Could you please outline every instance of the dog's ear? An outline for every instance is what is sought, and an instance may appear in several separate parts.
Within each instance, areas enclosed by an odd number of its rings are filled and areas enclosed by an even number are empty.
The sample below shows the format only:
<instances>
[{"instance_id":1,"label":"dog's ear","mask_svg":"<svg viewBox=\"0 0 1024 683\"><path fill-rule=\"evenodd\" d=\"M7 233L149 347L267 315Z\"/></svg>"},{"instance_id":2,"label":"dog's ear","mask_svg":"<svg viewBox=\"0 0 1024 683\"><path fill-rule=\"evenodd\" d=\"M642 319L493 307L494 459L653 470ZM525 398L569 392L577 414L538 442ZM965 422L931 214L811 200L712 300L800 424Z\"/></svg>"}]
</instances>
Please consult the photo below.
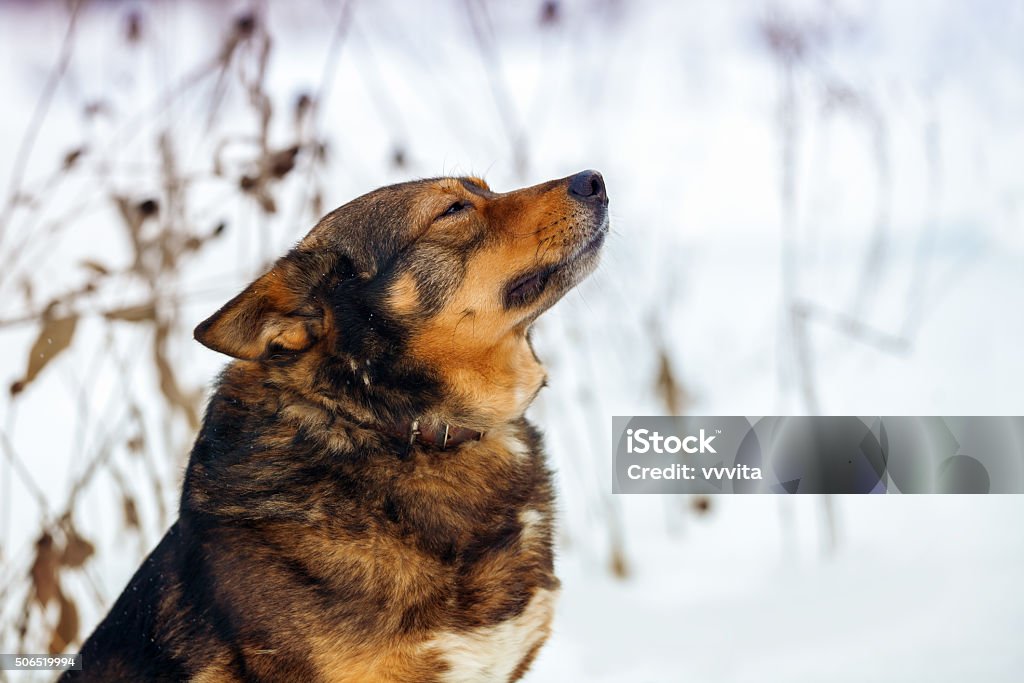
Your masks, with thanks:
<instances>
[{"instance_id":1,"label":"dog's ear","mask_svg":"<svg viewBox=\"0 0 1024 683\"><path fill-rule=\"evenodd\" d=\"M259 360L283 353L296 353L310 349L324 334L324 311L313 301L300 268L294 263L282 258L268 273L256 280L209 318L197 326L194 332L195 339L212 350L240 359Z\"/></svg>"}]
</instances>

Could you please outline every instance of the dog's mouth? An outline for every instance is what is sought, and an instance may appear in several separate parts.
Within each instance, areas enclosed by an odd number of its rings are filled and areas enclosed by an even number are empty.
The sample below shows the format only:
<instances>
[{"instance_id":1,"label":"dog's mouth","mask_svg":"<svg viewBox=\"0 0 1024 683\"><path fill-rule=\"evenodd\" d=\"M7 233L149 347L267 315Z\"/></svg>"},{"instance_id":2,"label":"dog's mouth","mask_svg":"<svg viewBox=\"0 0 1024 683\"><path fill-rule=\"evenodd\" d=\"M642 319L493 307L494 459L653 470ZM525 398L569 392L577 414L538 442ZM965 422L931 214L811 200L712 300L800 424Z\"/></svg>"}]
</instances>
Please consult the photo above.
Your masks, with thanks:
<instances>
[{"instance_id":1,"label":"dog's mouth","mask_svg":"<svg viewBox=\"0 0 1024 683\"><path fill-rule=\"evenodd\" d=\"M597 251L602 247L608 232L608 222L606 217L598 227L593 236L577 251L567 259L567 263L580 260Z\"/></svg>"},{"instance_id":2,"label":"dog's mouth","mask_svg":"<svg viewBox=\"0 0 1024 683\"><path fill-rule=\"evenodd\" d=\"M609 229L607 216L604 216L587 241L557 263L531 271L511 281L506 288L504 300L507 308L521 308L539 299L543 293L557 282L561 294L572 288L590 272L596 264L596 256L603 245Z\"/></svg>"},{"instance_id":3,"label":"dog's mouth","mask_svg":"<svg viewBox=\"0 0 1024 683\"><path fill-rule=\"evenodd\" d=\"M558 266L552 266L539 271L529 273L511 282L506 290L505 299L506 308L514 308L523 306L537 298L543 291L555 270Z\"/></svg>"}]
</instances>

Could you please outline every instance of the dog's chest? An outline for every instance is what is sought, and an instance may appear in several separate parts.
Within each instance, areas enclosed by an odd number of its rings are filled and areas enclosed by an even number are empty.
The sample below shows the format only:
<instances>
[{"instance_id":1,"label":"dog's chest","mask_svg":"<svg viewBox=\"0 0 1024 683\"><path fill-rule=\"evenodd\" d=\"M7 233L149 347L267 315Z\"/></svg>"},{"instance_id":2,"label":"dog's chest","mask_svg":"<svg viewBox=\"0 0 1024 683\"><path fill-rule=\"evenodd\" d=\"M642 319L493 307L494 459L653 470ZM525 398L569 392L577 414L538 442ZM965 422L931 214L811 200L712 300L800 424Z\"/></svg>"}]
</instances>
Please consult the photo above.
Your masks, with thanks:
<instances>
[{"instance_id":1,"label":"dog's chest","mask_svg":"<svg viewBox=\"0 0 1024 683\"><path fill-rule=\"evenodd\" d=\"M448 631L439 634L426 643L425 648L428 652L440 658L449 668L439 679L445 683L506 683L521 665L548 636L558 591L538 588L520 614L497 624L465 631Z\"/></svg>"},{"instance_id":2,"label":"dog's chest","mask_svg":"<svg viewBox=\"0 0 1024 683\"><path fill-rule=\"evenodd\" d=\"M548 636L558 594L557 583L551 572L549 507L544 495L514 510L514 541L496 529L480 529L477 538L494 532L490 547L469 552L470 557L479 555L474 563L460 571L472 587L472 592L481 597L481 603L470 610L486 625L470 629L448 629L433 634L424 645L425 652L443 663L445 670L437 678L444 683L506 683L518 677L524 668L524 662L532 657ZM514 435L491 434L481 445L495 449L485 460L493 461L503 457L523 467L530 462L531 453L527 445ZM522 598L525 605L518 614L493 622L485 614L501 605ZM519 593L524 585L533 585L532 592Z\"/></svg>"}]
</instances>

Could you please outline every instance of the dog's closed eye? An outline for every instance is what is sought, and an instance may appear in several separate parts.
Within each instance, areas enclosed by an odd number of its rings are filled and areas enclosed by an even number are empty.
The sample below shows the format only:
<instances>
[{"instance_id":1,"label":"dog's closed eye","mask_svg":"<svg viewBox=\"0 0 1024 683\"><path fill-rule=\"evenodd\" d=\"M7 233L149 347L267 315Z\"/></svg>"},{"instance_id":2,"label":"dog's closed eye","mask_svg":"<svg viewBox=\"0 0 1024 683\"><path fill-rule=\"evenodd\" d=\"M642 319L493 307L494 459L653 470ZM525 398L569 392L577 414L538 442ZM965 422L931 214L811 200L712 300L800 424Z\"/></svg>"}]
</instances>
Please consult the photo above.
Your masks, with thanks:
<instances>
[{"instance_id":1,"label":"dog's closed eye","mask_svg":"<svg viewBox=\"0 0 1024 683\"><path fill-rule=\"evenodd\" d=\"M437 220L454 215L472 207L473 203L463 200L458 200L453 203L434 220Z\"/></svg>"}]
</instances>

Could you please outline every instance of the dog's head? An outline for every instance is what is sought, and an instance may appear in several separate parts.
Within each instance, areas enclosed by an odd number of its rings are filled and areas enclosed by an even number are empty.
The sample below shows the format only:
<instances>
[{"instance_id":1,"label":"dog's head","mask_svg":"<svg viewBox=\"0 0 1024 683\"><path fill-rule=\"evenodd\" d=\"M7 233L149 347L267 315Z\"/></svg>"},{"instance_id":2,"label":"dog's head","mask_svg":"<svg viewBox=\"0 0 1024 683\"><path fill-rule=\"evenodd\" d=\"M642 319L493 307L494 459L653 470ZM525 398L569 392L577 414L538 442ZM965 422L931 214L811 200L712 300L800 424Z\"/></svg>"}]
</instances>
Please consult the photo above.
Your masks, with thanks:
<instances>
[{"instance_id":1,"label":"dog's head","mask_svg":"<svg viewBox=\"0 0 1024 683\"><path fill-rule=\"evenodd\" d=\"M532 322L593 270L608 230L607 195L600 173L585 171L566 178L507 193L495 193L481 180L470 177L421 180L377 189L333 211L269 271L195 329L196 339L213 350L272 369L292 387L328 398L347 396L381 418L417 417L427 412L468 425L483 426L520 416L544 382L544 373L526 337Z\"/></svg>"}]
</instances>

